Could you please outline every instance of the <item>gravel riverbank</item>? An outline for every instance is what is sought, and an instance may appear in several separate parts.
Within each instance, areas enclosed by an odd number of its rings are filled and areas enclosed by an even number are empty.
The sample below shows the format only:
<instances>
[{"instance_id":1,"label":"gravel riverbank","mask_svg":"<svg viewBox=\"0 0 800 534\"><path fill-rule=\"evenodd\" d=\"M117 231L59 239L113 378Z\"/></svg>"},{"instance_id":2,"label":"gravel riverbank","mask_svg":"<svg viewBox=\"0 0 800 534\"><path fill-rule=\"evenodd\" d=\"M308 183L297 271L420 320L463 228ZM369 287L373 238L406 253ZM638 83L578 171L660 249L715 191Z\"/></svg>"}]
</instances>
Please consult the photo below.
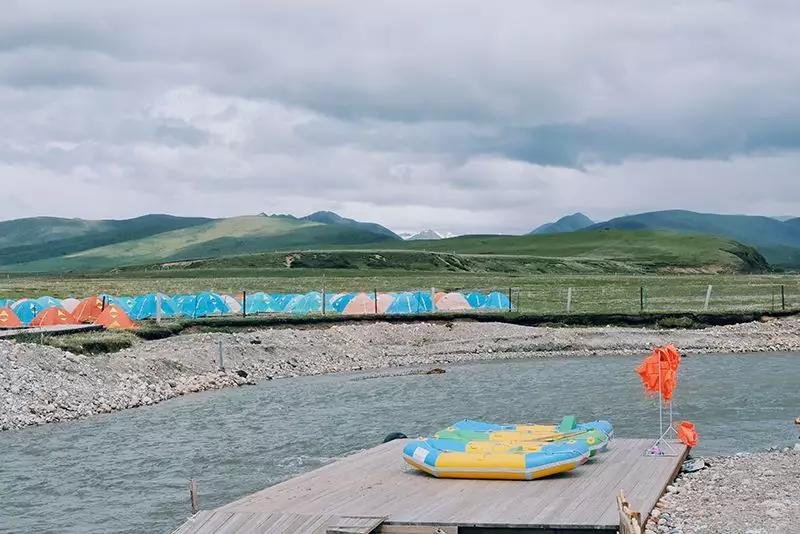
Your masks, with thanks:
<instances>
[{"instance_id":1,"label":"gravel riverbank","mask_svg":"<svg viewBox=\"0 0 800 534\"><path fill-rule=\"evenodd\" d=\"M459 321L451 323L360 323L311 328L274 328L231 334L189 334L158 341L143 341L124 351L102 356L80 356L42 345L0 341L0 431L71 419L154 403L183 394L278 378L345 371L421 365L440 366L447 363L487 359L542 357L569 355L607 355L644 354L653 346L670 342L686 353L782 351L800 350L800 319L789 318L696 330L659 330L628 328L567 328L529 327L506 324ZM226 371L217 371L218 345L222 341Z\"/></svg>"},{"instance_id":2,"label":"gravel riverbank","mask_svg":"<svg viewBox=\"0 0 800 534\"><path fill-rule=\"evenodd\" d=\"M800 493L798 489L800 478L800 450L788 450L750 454L742 453L732 456L706 459L710 466L700 471L680 475L659 502L647 522L645 533L694 534L726 533L733 534L771 534L800 532Z\"/></svg>"}]
</instances>

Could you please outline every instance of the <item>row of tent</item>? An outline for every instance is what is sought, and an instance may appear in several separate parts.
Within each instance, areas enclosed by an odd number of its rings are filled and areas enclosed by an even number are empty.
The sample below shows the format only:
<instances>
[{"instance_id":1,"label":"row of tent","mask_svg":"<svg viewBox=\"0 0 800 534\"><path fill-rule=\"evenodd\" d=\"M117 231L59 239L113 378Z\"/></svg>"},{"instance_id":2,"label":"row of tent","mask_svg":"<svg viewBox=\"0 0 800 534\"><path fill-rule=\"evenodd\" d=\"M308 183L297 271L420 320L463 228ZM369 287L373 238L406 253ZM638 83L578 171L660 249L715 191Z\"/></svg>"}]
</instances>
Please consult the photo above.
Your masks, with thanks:
<instances>
[{"instance_id":1,"label":"row of tent","mask_svg":"<svg viewBox=\"0 0 800 534\"><path fill-rule=\"evenodd\" d=\"M313 291L305 294L259 293L231 295L206 292L168 296L160 292L130 297L102 294L80 300L75 298L59 299L47 296L34 299L0 300L0 327L45 326L61 324L99 323L111 328L128 328L134 326L133 322L147 319L181 317L195 318L239 314L255 315L272 313L297 314L324 313L348 315L381 314L416 314L440 311L495 310L512 310L508 296L501 292L437 292L423 291L371 293L347 293L329 294Z\"/></svg>"}]
</instances>

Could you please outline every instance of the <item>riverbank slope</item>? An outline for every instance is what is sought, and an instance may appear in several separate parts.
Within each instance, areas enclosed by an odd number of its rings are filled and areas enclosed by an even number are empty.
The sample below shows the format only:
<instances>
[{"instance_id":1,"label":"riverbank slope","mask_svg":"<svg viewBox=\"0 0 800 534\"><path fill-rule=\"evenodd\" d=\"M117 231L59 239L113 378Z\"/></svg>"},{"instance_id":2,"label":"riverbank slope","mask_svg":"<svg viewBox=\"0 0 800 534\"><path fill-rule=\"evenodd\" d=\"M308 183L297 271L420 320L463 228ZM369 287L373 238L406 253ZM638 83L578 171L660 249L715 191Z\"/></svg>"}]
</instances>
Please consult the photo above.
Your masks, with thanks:
<instances>
[{"instance_id":1,"label":"riverbank slope","mask_svg":"<svg viewBox=\"0 0 800 534\"><path fill-rule=\"evenodd\" d=\"M142 341L128 349L108 355L84 356L37 344L0 341L0 430L8 430L146 405L189 393L286 377L348 371L409 366L440 366L450 363L490 359L606 355L643 355L656 345L673 342L686 354L725 352L800 351L800 319L788 318L695 330L674 330L606 327L602 328L530 327L506 324L457 321L450 323L387 323L349 324L303 328L261 329L238 333L189 334L157 341ZM219 342L223 350L225 371L218 371Z\"/></svg>"}]
</instances>

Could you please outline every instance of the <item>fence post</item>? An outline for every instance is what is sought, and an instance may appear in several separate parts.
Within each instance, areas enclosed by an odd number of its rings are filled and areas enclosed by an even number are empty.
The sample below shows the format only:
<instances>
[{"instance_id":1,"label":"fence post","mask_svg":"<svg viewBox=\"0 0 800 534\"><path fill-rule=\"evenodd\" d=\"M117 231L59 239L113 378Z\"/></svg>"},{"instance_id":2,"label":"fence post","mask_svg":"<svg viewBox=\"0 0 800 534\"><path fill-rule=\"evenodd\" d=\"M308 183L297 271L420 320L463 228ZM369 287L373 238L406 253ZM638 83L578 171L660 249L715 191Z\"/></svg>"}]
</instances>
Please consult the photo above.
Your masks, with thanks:
<instances>
[{"instance_id":1,"label":"fence post","mask_svg":"<svg viewBox=\"0 0 800 534\"><path fill-rule=\"evenodd\" d=\"M242 290L242 316L246 318L246 309L247 295L246 290Z\"/></svg>"},{"instance_id":2,"label":"fence post","mask_svg":"<svg viewBox=\"0 0 800 534\"><path fill-rule=\"evenodd\" d=\"M162 316L162 300L161 293L157 291L156 296L156 323L160 324Z\"/></svg>"},{"instance_id":3,"label":"fence post","mask_svg":"<svg viewBox=\"0 0 800 534\"><path fill-rule=\"evenodd\" d=\"M572 291L573 291L572 287L569 287L568 290L567 294L566 311L568 314L571 313L572 297Z\"/></svg>"},{"instance_id":4,"label":"fence post","mask_svg":"<svg viewBox=\"0 0 800 534\"><path fill-rule=\"evenodd\" d=\"M710 283L707 288L707 289L704 306L704 310L708 311L712 290L712 286Z\"/></svg>"},{"instance_id":5,"label":"fence post","mask_svg":"<svg viewBox=\"0 0 800 534\"><path fill-rule=\"evenodd\" d=\"M191 510L191 514L194 515L198 513L197 490L197 483L194 479L190 479L189 484L190 500Z\"/></svg>"},{"instance_id":6,"label":"fence post","mask_svg":"<svg viewBox=\"0 0 800 534\"><path fill-rule=\"evenodd\" d=\"M785 297L785 289L784 285L781 285L781 302L782 310L786 311L785 310L786 308Z\"/></svg>"}]
</instances>

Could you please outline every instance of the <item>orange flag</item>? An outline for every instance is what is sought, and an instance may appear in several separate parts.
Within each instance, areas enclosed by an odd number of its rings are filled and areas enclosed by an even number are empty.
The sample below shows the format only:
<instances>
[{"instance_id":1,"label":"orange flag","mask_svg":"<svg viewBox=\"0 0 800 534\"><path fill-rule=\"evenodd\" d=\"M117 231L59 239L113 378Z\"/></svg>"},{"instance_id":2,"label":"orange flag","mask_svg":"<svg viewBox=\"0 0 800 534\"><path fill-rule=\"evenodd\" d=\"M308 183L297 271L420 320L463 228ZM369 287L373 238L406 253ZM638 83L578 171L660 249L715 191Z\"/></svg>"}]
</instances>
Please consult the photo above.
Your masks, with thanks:
<instances>
[{"instance_id":1,"label":"orange flag","mask_svg":"<svg viewBox=\"0 0 800 534\"><path fill-rule=\"evenodd\" d=\"M698 435L696 431L695 426L693 423L686 421L682 421L679 425L677 431L678 438L685 444L689 447L696 447L698 440Z\"/></svg>"},{"instance_id":2,"label":"orange flag","mask_svg":"<svg viewBox=\"0 0 800 534\"><path fill-rule=\"evenodd\" d=\"M636 370L640 377L644 386L646 392L650 394L655 394L660 392L664 400L670 401L674 390L677 384L677 370L680 364L680 354L676 348L672 345L662 346L654 349L650 356L648 356Z\"/></svg>"}]
</instances>

